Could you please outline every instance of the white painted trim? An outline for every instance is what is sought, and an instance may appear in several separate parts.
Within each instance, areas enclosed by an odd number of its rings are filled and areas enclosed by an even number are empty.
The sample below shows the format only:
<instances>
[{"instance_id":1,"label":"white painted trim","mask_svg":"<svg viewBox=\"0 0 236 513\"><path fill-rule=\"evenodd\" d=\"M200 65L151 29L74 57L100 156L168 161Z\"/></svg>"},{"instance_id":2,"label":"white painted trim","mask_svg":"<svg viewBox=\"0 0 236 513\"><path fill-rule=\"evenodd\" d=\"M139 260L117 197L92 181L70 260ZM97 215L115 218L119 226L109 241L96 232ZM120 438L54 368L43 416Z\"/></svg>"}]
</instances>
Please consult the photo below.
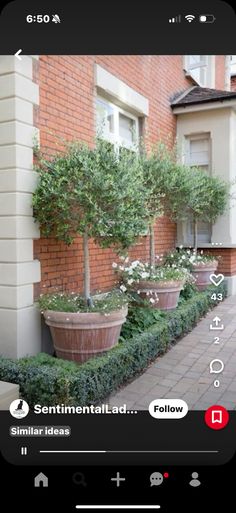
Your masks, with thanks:
<instances>
[{"instance_id":1,"label":"white painted trim","mask_svg":"<svg viewBox=\"0 0 236 513\"><path fill-rule=\"evenodd\" d=\"M13 98L0 99L0 122L4 122L17 120L23 123L25 123L31 126L33 125L33 104L20 98L12 97Z\"/></svg>"},{"instance_id":2,"label":"white painted trim","mask_svg":"<svg viewBox=\"0 0 236 513\"><path fill-rule=\"evenodd\" d=\"M227 283L228 291L228 296L232 295L236 295L236 275L232 275L234 276L226 276L225 279Z\"/></svg>"},{"instance_id":3,"label":"white painted trim","mask_svg":"<svg viewBox=\"0 0 236 513\"><path fill-rule=\"evenodd\" d=\"M39 104L39 90L38 86L29 79L17 73L12 73L5 75L0 75L0 99L14 97L18 97L34 104Z\"/></svg>"},{"instance_id":4,"label":"white painted trim","mask_svg":"<svg viewBox=\"0 0 236 513\"><path fill-rule=\"evenodd\" d=\"M197 84L202 87L206 87L213 88L215 87L215 55L203 55L205 61L201 60L195 64L190 64L190 55L185 55L183 61L183 66L187 77L191 77L192 80ZM194 75L194 71L199 69L204 69L205 73L205 82L199 82Z\"/></svg>"},{"instance_id":5,"label":"white painted trim","mask_svg":"<svg viewBox=\"0 0 236 513\"><path fill-rule=\"evenodd\" d=\"M14 56L7 56L1 55L0 58L0 75L8 74L13 73L15 72L28 78L32 81L32 62L31 58L25 55L21 56L21 60L17 58Z\"/></svg>"},{"instance_id":6,"label":"white painted trim","mask_svg":"<svg viewBox=\"0 0 236 513\"><path fill-rule=\"evenodd\" d=\"M6 382L0 381L0 411L7 410L9 410L10 405L13 400L17 400L19 397L19 385Z\"/></svg>"},{"instance_id":7,"label":"white painted trim","mask_svg":"<svg viewBox=\"0 0 236 513\"><path fill-rule=\"evenodd\" d=\"M0 239L0 247L1 263L9 263L14 262L12 263L23 262L29 262L33 260L33 239L8 240Z\"/></svg>"},{"instance_id":8,"label":"white painted trim","mask_svg":"<svg viewBox=\"0 0 236 513\"><path fill-rule=\"evenodd\" d=\"M33 149L26 146L22 146L17 144L11 144L3 146L0 145L0 171L6 169L10 168L33 169Z\"/></svg>"},{"instance_id":9,"label":"white painted trim","mask_svg":"<svg viewBox=\"0 0 236 513\"><path fill-rule=\"evenodd\" d=\"M149 100L145 97L129 86L123 81L119 79L114 75L107 71L99 65L95 64L95 85L102 90L108 95L112 97L122 103L127 110L129 108L133 110L138 114L144 116L148 116L149 110Z\"/></svg>"},{"instance_id":10,"label":"white painted trim","mask_svg":"<svg viewBox=\"0 0 236 513\"><path fill-rule=\"evenodd\" d=\"M41 315L37 306L33 305L31 306L19 309L7 309L9 308L0 309L1 343L1 355L12 358L19 358L27 355L28 356L34 355L41 351Z\"/></svg>"},{"instance_id":11,"label":"white painted trim","mask_svg":"<svg viewBox=\"0 0 236 513\"><path fill-rule=\"evenodd\" d=\"M0 192L13 192L32 193L35 189L37 182L38 178L38 174L34 171L28 170L11 168L6 170L0 170Z\"/></svg>"},{"instance_id":12,"label":"white painted trim","mask_svg":"<svg viewBox=\"0 0 236 513\"><path fill-rule=\"evenodd\" d=\"M99 135L99 130L101 130L100 138L101 137L117 147L124 147L130 149L137 150L137 145L139 138L139 126L138 117L133 115L125 110L120 108L120 107L104 98L98 95L96 100L99 100L112 109L113 113L114 125L114 132L107 132L102 130L102 127L97 127ZM135 126L135 135L136 140L132 142L126 139L122 138L119 132L119 115L122 114L133 121ZM96 105L97 107L97 102Z\"/></svg>"},{"instance_id":13,"label":"white painted trim","mask_svg":"<svg viewBox=\"0 0 236 513\"><path fill-rule=\"evenodd\" d=\"M39 101L39 86L33 82L33 59L29 56L22 56L21 61L13 56L0 56L0 324L1 328L0 343L0 354L15 358L29 354L37 354L41 348L41 330L40 313L34 304L34 284L40 281L40 262L33 259L33 240L39 237L39 229L33 218L32 201L32 194L37 182L37 176L33 169L33 146L35 137L38 133L33 126L33 108Z\"/></svg>"},{"instance_id":14,"label":"white painted trim","mask_svg":"<svg viewBox=\"0 0 236 513\"><path fill-rule=\"evenodd\" d=\"M215 110L224 108L235 109L236 111L236 98L234 98L230 100L220 100L212 102L209 102L198 104L182 106L174 105L172 107L173 113L177 115L180 114L185 114L209 110Z\"/></svg>"},{"instance_id":15,"label":"white painted trim","mask_svg":"<svg viewBox=\"0 0 236 513\"><path fill-rule=\"evenodd\" d=\"M12 192L0 192L0 216L10 216L14 215L27 216L33 216L32 201L32 196L30 193Z\"/></svg>"},{"instance_id":16,"label":"white painted trim","mask_svg":"<svg viewBox=\"0 0 236 513\"><path fill-rule=\"evenodd\" d=\"M0 309L19 309L32 306L33 302L33 285L11 286L5 286L0 285ZM3 326L1 322L1 344L3 340L2 332Z\"/></svg>"},{"instance_id":17,"label":"white painted trim","mask_svg":"<svg viewBox=\"0 0 236 513\"><path fill-rule=\"evenodd\" d=\"M2 216L0 219L0 239L37 239L40 235L38 225L36 224L31 216Z\"/></svg>"},{"instance_id":18,"label":"white painted trim","mask_svg":"<svg viewBox=\"0 0 236 513\"><path fill-rule=\"evenodd\" d=\"M35 134L39 131L34 127L24 123L14 120L15 121L0 122L0 144L2 145L15 144L19 144L26 147L33 148L34 138L38 136Z\"/></svg>"},{"instance_id":19,"label":"white painted trim","mask_svg":"<svg viewBox=\"0 0 236 513\"><path fill-rule=\"evenodd\" d=\"M0 281L1 285L17 286L22 285L26 285L39 282L40 280L40 262L37 260L32 260L34 261L15 263L0 263Z\"/></svg>"}]
</instances>

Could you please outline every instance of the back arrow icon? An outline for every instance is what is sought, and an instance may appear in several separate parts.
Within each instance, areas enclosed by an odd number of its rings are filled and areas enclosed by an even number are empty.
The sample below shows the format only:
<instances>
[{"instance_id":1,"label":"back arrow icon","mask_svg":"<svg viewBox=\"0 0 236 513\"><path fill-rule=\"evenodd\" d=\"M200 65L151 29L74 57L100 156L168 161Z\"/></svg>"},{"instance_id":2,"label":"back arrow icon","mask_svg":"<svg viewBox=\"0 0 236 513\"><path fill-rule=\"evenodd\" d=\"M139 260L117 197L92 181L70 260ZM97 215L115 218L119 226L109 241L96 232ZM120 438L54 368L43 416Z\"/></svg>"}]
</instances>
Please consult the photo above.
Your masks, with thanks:
<instances>
[{"instance_id":1,"label":"back arrow icon","mask_svg":"<svg viewBox=\"0 0 236 513\"><path fill-rule=\"evenodd\" d=\"M22 58L20 56L21 51L22 53L22 49L20 49L13 55L16 57L20 60L22 60Z\"/></svg>"}]
</instances>

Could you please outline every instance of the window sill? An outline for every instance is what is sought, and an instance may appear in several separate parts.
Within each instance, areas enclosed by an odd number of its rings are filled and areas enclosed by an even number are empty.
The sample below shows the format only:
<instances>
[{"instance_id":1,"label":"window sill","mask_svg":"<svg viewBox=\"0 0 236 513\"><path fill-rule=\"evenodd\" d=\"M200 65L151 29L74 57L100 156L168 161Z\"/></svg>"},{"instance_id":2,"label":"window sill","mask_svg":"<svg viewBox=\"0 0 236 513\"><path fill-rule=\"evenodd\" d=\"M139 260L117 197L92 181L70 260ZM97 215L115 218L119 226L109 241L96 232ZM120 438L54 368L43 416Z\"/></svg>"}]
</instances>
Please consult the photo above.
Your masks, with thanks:
<instances>
[{"instance_id":1,"label":"window sill","mask_svg":"<svg viewBox=\"0 0 236 513\"><path fill-rule=\"evenodd\" d=\"M232 249L236 249L236 244L231 244L221 243L223 244L217 243L199 243L198 246L199 249ZM185 248L193 247L193 245L186 243L180 242L176 244L176 248L178 248L181 246L183 246Z\"/></svg>"}]
</instances>

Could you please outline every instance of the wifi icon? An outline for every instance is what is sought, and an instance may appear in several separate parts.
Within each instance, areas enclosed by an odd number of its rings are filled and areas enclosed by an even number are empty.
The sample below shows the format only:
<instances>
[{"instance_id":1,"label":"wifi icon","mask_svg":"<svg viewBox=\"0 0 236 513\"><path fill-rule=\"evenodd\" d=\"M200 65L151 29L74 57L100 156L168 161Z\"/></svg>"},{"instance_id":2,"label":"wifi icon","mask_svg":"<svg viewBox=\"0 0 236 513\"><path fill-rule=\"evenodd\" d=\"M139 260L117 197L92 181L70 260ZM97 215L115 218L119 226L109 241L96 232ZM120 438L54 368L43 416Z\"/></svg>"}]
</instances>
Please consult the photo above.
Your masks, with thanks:
<instances>
[{"instance_id":1,"label":"wifi icon","mask_svg":"<svg viewBox=\"0 0 236 513\"><path fill-rule=\"evenodd\" d=\"M195 16L193 15L186 15L185 18L190 24L195 18Z\"/></svg>"}]
</instances>

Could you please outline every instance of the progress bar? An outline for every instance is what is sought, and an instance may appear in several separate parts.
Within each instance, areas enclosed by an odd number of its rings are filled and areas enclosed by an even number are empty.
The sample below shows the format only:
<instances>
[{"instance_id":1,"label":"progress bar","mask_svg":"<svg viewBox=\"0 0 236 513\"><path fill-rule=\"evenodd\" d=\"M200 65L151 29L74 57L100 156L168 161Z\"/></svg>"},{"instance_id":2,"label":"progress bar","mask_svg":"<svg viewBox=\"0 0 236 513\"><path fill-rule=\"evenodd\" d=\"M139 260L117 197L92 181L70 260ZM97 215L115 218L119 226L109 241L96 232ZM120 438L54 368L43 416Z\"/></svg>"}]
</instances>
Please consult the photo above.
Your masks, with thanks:
<instances>
[{"instance_id":1,"label":"progress bar","mask_svg":"<svg viewBox=\"0 0 236 513\"><path fill-rule=\"evenodd\" d=\"M90 509L101 510L114 509L121 510L119 509L138 510L136 509L143 510L147 509L150 510L154 510L159 509L162 507L159 505L75 505L76 509Z\"/></svg>"},{"instance_id":2,"label":"progress bar","mask_svg":"<svg viewBox=\"0 0 236 513\"><path fill-rule=\"evenodd\" d=\"M138 451L133 450L129 451L125 450L124 451L100 450L48 450L41 450L38 452L42 453L53 454L75 454L79 453L88 454L104 453L115 454L124 454L122 453L131 454L143 454L147 453L172 454L185 454L183 453L190 454L216 454L220 452L217 450L161 450L153 451L149 450L145 451Z\"/></svg>"}]
</instances>

